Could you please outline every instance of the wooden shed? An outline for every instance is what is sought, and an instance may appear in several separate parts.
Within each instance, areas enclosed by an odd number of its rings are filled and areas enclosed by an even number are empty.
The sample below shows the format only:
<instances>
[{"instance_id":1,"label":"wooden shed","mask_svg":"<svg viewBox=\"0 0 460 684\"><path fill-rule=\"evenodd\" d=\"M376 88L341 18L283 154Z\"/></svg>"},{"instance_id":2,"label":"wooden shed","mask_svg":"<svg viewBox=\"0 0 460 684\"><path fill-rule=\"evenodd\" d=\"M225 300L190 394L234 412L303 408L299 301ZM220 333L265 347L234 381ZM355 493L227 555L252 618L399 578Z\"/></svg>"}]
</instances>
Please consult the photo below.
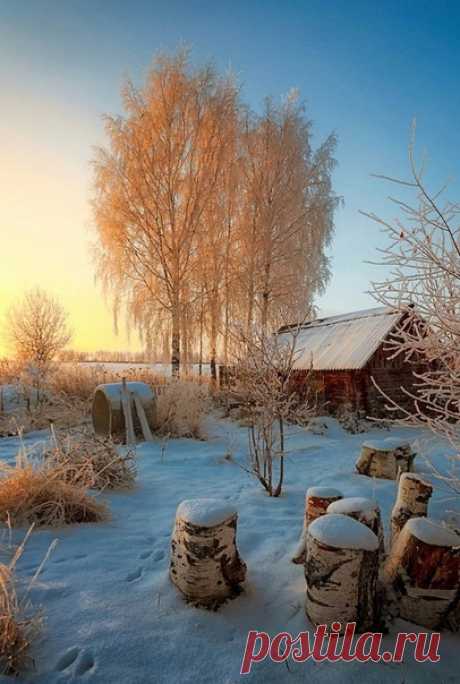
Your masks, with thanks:
<instances>
[{"instance_id":1,"label":"wooden shed","mask_svg":"<svg viewBox=\"0 0 460 684\"><path fill-rule=\"evenodd\" d=\"M372 378L385 393L400 405L408 408L412 403L402 388L411 391L416 381L414 373L425 369L420 363L405 361L402 355L392 359L388 347L389 338L398 331L407 313L384 307L379 307L315 320L302 325L296 340L296 363L295 382L302 396L308 370L312 368L313 380L319 400L325 403L327 410L333 413L346 403L354 410L361 411L367 415L380 416L385 413L385 399L374 384ZM284 326L277 333L288 342L296 326Z\"/></svg>"}]
</instances>

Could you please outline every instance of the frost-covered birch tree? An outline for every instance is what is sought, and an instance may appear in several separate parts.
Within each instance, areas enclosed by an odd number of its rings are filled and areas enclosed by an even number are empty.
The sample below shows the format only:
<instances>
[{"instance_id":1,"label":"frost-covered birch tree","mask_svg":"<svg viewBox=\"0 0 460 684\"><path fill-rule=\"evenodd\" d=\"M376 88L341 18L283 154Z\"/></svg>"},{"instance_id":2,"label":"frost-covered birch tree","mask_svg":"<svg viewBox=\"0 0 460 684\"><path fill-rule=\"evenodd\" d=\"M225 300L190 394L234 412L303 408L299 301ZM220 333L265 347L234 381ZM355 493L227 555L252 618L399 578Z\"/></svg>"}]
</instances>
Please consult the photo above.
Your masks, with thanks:
<instances>
[{"instance_id":1,"label":"frost-covered birch tree","mask_svg":"<svg viewBox=\"0 0 460 684\"><path fill-rule=\"evenodd\" d=\"M193 70L184 52L172 58L158 57L149 73L143 88L138 88L128 81L123 90L124 116L106 116L106 129L109 141L107 146L98 150L95 162L95 195L93 203L98 245L97 251L98 271L107 289L112 294L116 312L125 304L129 319L135 323L140 331L146 331L153 323L151 318L152 308L158 307L169 313L171 332L171 361L173 373L179 374L183 313L189 303L190 285L198 257L200 229L205 211L215 192L225 158L227 120L235 108L236 90L231 79L220 79L211 67Z\"/></svg>"},{"instance_id":2,"label":"frost-covered birch tree","mask_svg":"<svg viewBox=\"0 0 460 684\"><path fill-rule=\"evenodd\" d=\"M160 349L168 339L173 373L177 375L182 361L210 359L213 378L219 358L231 364L233 352L231 329L244 320L247 332L258 326L267 334L277 323L274 312L281 307L289 309L291 320L301 319L330 277L326 250L333 233L333 217L338 201L331 184L336 140L332 134L315 152L311 143L311 123L294 94L278 105L269 100L260 116L243 106L237 84L232 77L221 78L212 67L192 68L185 53L172 57L159 57L154 63L142 88L128 82L123 89L124 115L106 117L107 145L96 151L93 205L96 233L97 272L114 304L115 322L122 311L144 339L147 347Z\"/></svg>"}]
</instances>

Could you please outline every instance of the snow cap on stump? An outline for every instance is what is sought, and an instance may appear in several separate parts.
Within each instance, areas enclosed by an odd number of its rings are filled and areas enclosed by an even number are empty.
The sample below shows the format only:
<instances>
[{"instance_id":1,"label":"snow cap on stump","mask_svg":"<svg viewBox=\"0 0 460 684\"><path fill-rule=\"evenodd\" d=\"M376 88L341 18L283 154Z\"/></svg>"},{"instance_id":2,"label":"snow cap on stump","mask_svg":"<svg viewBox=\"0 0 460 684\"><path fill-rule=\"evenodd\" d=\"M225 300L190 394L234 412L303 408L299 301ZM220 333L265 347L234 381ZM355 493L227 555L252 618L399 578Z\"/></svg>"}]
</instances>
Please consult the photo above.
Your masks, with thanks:
<instances>
[{"instance_id":1,"label":"snow cap on stump","mask_svg":"<svg viewBox=\"0 0 460 684\"><path fill-rule=\"evenodd\" d=\"M310 487L307 491L306 496L309 497L321 498L340 497L342 496L342 493L338 490L334 488L330 487L319 486L317 487Z\"/></svg>"},{"instance_id":2,"label":"snow cap on stump","mask_svg":"<svg viewBox=\"0 0 460 684\"><path fill-rule=\"evenodd\" d=\"M318 518L309 526L308 533L317 541L327 546L340 549L352 549L370 551L374 551L378 548L379 544L377 537L368 527L354 519L346 515L333 513L329 513Z\"/></svg>"},{"instance_id":3,"label":"snow cap on stump","mask_svg":"<svg viewBox=\"0 0 460 684\"><path fill-rule=\"evenodd\" d=\"M191 499L182 501L177 508L176 517L184 520L192 524L203 527L214 527L237 515L237 511L234 507L227 504L223 504L220 500L212 498L202 498L198 499Z\"/></svg>"},{"instance_id":4,"label":"snow cap on stump","mask_svg":"<svg viewBox=\"0 0 460 684\"><path fill-rule=\"evenodd\" d=\"M452 530L434 520L423 517L417 517L409 520L406 524L406 530L419 540L430 546L451 547L460 546L460 536Z\"/></svg>"},{"instance_id":5,"label":"snow cap on stump","mask_svg":"<svg viewBox=\"0 0 460 684\"><path fill-rule=\"evenodd\" d=\"M328 508L328 513L331 513L349 515L355 512L367 512L372 513L379 506L375 500L363 497L347 497L330 504Z\"/></svg>"}]
</instances>

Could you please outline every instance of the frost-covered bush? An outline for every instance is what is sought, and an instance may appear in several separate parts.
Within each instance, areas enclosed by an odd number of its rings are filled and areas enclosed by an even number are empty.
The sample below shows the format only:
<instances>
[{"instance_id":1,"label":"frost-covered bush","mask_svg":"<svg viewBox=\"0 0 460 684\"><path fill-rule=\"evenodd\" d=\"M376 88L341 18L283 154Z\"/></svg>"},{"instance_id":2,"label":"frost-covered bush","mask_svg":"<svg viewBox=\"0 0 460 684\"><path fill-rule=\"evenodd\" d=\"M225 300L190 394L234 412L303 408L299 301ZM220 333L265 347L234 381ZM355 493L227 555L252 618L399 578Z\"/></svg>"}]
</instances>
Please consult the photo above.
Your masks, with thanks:
<instances>
[{"instance_id":1,"label":"frost-covered bush","mask_svg":"<svg viewBox=\"0 0 460 684\"><path fill-rule=\"evenodd\" d=\"M157 402L156 429L160 434L167 435L171 437L190 437L200 439L206 439L203 423L204 418L211 408L211 401L208 385L199 384L189 381L174 380L163 387L159 393Z\"/></svg>"}]
</instances>

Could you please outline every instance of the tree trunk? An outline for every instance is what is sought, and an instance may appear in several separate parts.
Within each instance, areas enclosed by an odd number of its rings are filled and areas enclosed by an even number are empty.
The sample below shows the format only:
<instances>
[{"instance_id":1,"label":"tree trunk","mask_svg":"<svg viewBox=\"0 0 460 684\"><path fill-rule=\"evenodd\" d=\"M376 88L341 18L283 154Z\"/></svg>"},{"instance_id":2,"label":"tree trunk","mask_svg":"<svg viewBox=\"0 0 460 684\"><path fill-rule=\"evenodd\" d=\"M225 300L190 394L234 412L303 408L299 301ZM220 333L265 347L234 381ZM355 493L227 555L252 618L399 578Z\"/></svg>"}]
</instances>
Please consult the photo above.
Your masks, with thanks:
<instances>
[{"instance_id":1,"label":"tree trunk","mask_svg":"<svg viewBox=\"0 0 460 684\"><path fill-rule=\"evenodd\" d=\"M419 517L410 519L405 525L393 546L385 567L385 579L395 592L398 598L400 617L435 630L446 627L457 630L458 626L460 567L460 536L447 528L428 518Z\"/></svg>"},{"instance_id":2,"label":"tree trunk","mask_svg":"<svg viewBox=\"0 0 460 684\"><path fill-rule=\"evenodd\" d=\"M226 242L225 267L225 273L224 277L225 283L224 297L225 295L224 314L224 325L223 348L223 359L224 367L228 365L229 344L228 346L229 336L230 312L230 304L229 271L229 260L230 242L231 224L229 221Z\"/></svg>"},{"instance_id":3,"label":"tree trunk","mask_svg":"<svg viewBox=\"0 0 460 684\"><path fill-rule=\"evenodd\" d=\"M203 367L203 345L204 323L204 291L202 287L201 294L200 312L199 331L199 376L202 377Z\"/></svg>"},{"instance_id":4,"label":"tree trunk","mask_svg":"<svg viewBox=\"0 0 460 684\"><path fill-rule=\"evenodd\" d=\"M171 365L172 377L178 378L180 374L180 317L179 306L178 305L173 307L172 316L172 324L171 347Z\"/></svg>"},{"instance_id":5,"label":"tree trunk","mask_svg":"<svg viewBox=\"0 0 460 684\"><path fill-rule=\"evenodd\" d=\"M391 543L394 544L406 522L411 518L416 517L427 517L428 503L432 494L433 488L431 484L425 481L418 475L411 473L403 473L400 478L397 498L391 514Z\"/></svg>"},{"instance_id":6,"label":"tree trunk","mask_svg":"<svg viewBox=\"0 0 460 684\"><path fill-rule=\"evenodd\" d=\"M347 515L351 517L365 525L374 532L379 542L379 552L383 557L384 549L384 534L380 510L377 502L371 499L359 497L346 497L338 501L331 503L327 509L327 513L333 513Z\"/></svg>"},{"instance_id":7,"label":"tree trunk","mask_svg":"<svg viewBox=\"0 0 460 684\"><path fill-rule=\"evenodd\" d=\"M378 478L391 479L396 480L400 472L411 472L413 461L416 456L412 452L409 444L403 444L396 446L384 440L370 443L363 443L361 453L356 463L356 469L360 474Z\"/></svg>"},{"instance_id":8,"label":"tree trunk","mask_svg":"<svg viewBox=\"0 0 460 684\"><path fill-rule=\"evenodd\" d=\"M334 622L340 622L343 631L347 623L355 622L357 632L371 630L377 622L377 610L376 591L379 561L378 540L376 536L368 527L348 516L336 514L328 514L319 518L309 526L307 537L307 558L305 566L305 574L307 586L306 609L307 616L314 626L322 624L330 625Z\"/></svg>"},{"instance_id":9,"label":"tree trunk","mask_svg":"<svg viewBox=\"0 0 460 684\"><path fill-rule=\"evenodd\" d=\"M305 560L306 542L306 535L309 524L322 515L326 514L329 505L343 497L340 491L329 487L312 487L307 490L305 500L305 510L304 514L303 527L300 540L293 557L292 562L296 564L304 564Z\"/></svg>"},{"instance_id":10,"label":"tree trunk","mask_svg":"<svg viewBox=\"0 0 460 684\"><path fill-rule=\"evenodd\" d=\"M245 580L246 566L240 557L236 545L237 512L231 507L222 505L221 501L210 499L198 499L181 502L176 513L175 527L171 544L170 578L189 601L205 607L215 608L226 599L234 596L240 592L240 584Z\"/></svg>"}]
</instances>

